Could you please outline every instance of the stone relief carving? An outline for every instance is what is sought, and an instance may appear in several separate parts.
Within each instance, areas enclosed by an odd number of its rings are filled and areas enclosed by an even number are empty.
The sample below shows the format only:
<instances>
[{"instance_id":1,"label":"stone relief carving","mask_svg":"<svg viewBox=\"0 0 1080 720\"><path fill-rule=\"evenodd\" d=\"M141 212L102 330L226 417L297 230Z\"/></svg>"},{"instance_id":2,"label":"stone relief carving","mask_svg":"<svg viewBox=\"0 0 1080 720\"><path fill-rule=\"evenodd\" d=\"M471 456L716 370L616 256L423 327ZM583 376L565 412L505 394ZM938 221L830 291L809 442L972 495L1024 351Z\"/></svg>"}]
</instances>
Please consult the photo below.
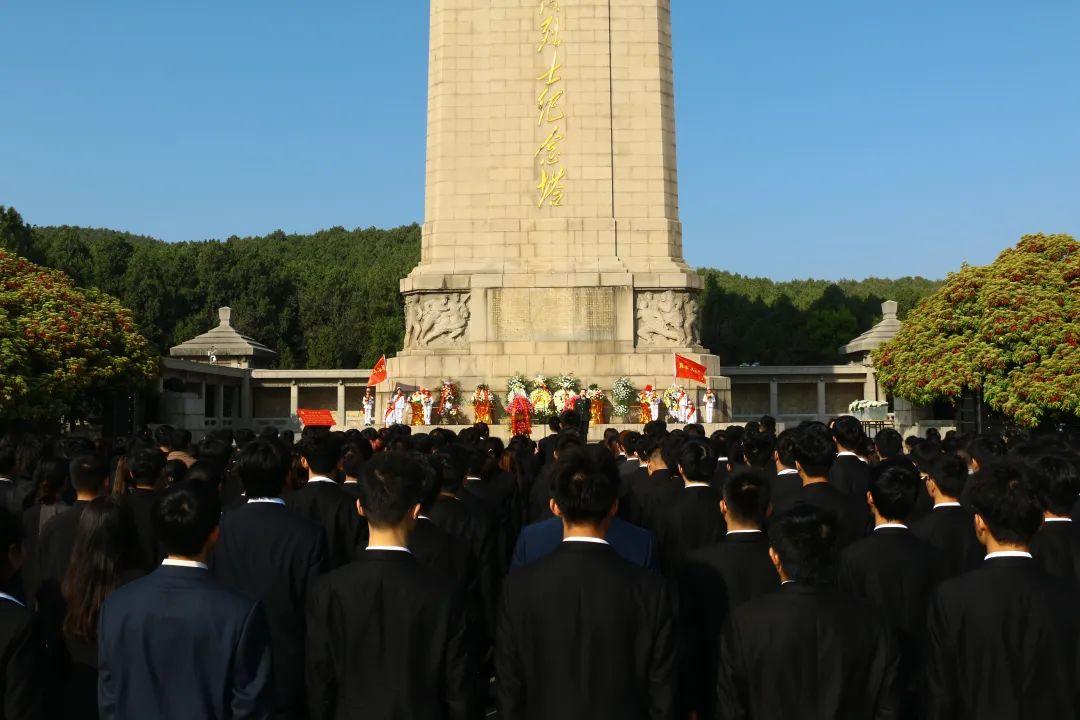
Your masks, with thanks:
<instances>
[{"instance_id":1,"label":"stone relief carving","mask_svg":"<svg viewBox=\"0 0 1080 720\"><path fill-rule=\"evenodd\" d=\"M467 334L470 318L470 295L466 293L424 293L405 296L406 330L405 345L407 349L445 348L464 347L467 343Z\"/></svg>"},{"instance_id":2,"label":"stone relief carving","mask_svg":"<svg viewBox=\"0 0 1080 720\"><path fill-rule=\"evenodd\" d=\"M691 293L669 290L665 291L647 291L637 293L636 304L637 346L688 347L699 345L700 341L698 318L699 309L697 299Z\"/></svg>"}]
</instances>

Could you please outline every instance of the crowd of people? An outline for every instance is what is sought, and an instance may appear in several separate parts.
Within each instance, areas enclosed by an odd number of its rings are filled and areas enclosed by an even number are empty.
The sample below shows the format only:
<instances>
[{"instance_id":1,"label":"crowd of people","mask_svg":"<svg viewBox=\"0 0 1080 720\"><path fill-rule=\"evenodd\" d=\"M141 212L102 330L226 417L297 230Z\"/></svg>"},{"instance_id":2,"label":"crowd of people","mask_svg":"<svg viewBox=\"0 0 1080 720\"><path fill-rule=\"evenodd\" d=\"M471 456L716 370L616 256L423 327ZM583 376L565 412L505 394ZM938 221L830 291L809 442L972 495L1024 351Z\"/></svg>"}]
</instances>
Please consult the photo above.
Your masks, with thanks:
<instances>
[{"instance_id":1,"label":"crowd of people","mask_svg":"<svg viewBox=\"0 0 1080 720\"><path fill-rule=\"evenodd\" d=\"M706 436L700 424L671 429L660 421L589 444L578 419L566 414L539 443L519 436L504 444L485 426L415 435L405 426L337 432L215 431L193 444L190 432L163 426L112 442L15 432L0 436L0 720L91 718L461 719L523 719L964 718L1080 718L1080 622L1076 605L1080 566L1080 531L1073 521L1080 492L1080 437L1066 433L903 437L888 428L869 438L854 417L778 430L771 417Z\"/></svg>"}]
</instances>

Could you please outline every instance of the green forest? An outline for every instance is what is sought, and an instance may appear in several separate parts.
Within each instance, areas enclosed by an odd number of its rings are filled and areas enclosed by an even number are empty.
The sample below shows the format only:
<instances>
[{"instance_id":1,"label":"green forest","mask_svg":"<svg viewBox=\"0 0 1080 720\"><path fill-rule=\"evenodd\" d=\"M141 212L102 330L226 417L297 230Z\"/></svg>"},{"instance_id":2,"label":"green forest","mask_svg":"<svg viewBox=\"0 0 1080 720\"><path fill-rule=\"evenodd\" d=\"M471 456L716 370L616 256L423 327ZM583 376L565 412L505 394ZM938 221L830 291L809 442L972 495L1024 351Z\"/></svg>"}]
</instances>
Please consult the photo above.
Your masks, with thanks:
<instances>
[{"instance_id":1,"label":"green forest","mask_svg":"<svg viewBox=\"0 0 1080 720\"><path fill-rule=\"evenodd\" d=\"M230 237L224 240L168 243L152 238L113 230L76 227L31 226L13 209L0 206L0 245L36 263L64 271L80 287L99 289L119 299L132 313L141 331L160 353L216 325L216 308L227 304L233 308L233 323L240 331L279 351L281 368L370 368L382 354L392 354L401 348L405 320L397 282L419 261L421 229L417 224L390 229L348 229L336 227L310 234L288 234L278 231L259 237ZM702 300L703 341L727 364L810 364L844 362L837 349L880 319L880 302L886 299L899 300L902 315L941 283L920 278L779 282L702 268L706 288Z\"/></svg>"}]
</instances>

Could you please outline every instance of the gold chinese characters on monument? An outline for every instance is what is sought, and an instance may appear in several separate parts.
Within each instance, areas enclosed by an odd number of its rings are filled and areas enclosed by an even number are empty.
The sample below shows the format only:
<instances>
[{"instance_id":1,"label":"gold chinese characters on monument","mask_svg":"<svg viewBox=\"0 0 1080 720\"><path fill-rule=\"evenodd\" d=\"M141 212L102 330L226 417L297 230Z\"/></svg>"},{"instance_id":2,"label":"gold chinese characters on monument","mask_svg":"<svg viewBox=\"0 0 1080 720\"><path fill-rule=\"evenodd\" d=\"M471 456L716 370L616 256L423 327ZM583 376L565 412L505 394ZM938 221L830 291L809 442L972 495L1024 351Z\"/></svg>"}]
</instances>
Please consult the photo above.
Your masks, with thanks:
<instances>
[{"instance_id":1,"label":"gold chinese characters on monument","mask_svg":"<svg viewBox=\"0 0 1080 720\"><path fill-rule=\"evenodd\" d=\"M539 38L537 53L544 57L546 70L536 78L541 84L536 103L538 119L537 124L542 130L544 139L534 156L538 165L539 182L536 187L538 194L537 207L561 207L565 201L566 170L562 160L562 143L565 139L565 133L560 122L566 118L564 81L561 74L562 66L560 59L562 19L561 0L539 0Z\"/></svg>"}]
</instances>

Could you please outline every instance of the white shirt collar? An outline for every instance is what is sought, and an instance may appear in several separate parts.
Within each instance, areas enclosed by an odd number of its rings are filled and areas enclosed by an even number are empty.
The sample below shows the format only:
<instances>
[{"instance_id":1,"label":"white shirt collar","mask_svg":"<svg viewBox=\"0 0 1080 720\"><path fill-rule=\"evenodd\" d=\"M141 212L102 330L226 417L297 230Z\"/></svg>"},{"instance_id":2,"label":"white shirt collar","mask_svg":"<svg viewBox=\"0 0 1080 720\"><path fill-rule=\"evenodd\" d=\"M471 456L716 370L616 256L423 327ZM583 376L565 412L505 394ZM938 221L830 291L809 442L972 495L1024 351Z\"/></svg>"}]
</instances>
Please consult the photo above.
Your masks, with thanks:
<instances>
[{"instance_id":1,"label":"white shirt collar","mask_svg":"<svg viewBox=\"0 0 1080 720\"><path fill-rule=\"evenodd\" d=\"M880 525L878 525L873 529L876 531L882 529L902 529L907 530L908 526L902 523L884 523Z\"/></svg>"},{"instance_id":2,"label":"white shirt collar","mask_svg":"<svg viewBox=\"0 0 1080 720\"><path fill-rule=\"evenodd\" d=\"M603 539L588 537L580 537L577 536L573 537L568 537L563 540L564 543L590 543L608 545L607 541Z\"/></svg>"},{"instance_id":3,"label":"white shirt collar","mask_svg":"<svg viewBox=\"0 0 1080 720\"><path fill-rule=\"evenodd\" d=\"M481 481L481 478L476 476L467 475L465 479L467 481Z\"/></svg>"},{"instance_id":4,"label":"white shirt collar","mask_svg":"<svg viewBox=\"0 0 1080 720\"><path fill-rule=\"evenodd\" d=\"M373 545L366 548L367 551L389 551L404 552L412 554L408 548L397 546L381 546Z\"/></svg>"},{"instance_id":5,"label":"white shirt collar","mask_svg":"<svg viewBox=\"0 0 1080 720\"><path fill-rule=\"evenodd\" d=\"M863 462L865 462L865 460L855 453L850 451L841 451L837 453L837 457L854 457L858 459Z\"/></svg>"},{"instance_id":6,"label":"white shirt collar","mask_svg":"<svg viewBox=\"0 0 1080 720\"><path fill-rule=\"evenodd\" d=\"M0 476L0 482L14 483L13 482L15 481L11 478L9 478L5 476Z\"/></svg>"},{"instance_id":7,"label":"white shirt collar","mask_svg":"<svg viewBox=\"0 0 1080 720\"><path fill-rule=\"evenodd\" d=\"M729 462L729 458L727 457L718 457L717 460L718 463L725 463Z\"/></svg>"},{"instance_id":8,"label":"white shirt collar","mask_svg":"<svg viewBox=\"0 0 1080 720\"><path fill-rule=\"evenodd\" d=\"M686 488L701 487L710 487L709 483L701 482L688 481L684 484Z\"/></svg>"},{"instance_id":9,"label":"white shirt collar","mask_svg":"<svg viewBox=\"0 0 1080 720\"><path fill-rule=\"evenodd\" d=\"M309 478L308 482L310 483L321 482L332 483L336 484L336 481L326 476L317 475Z\"/></svg>"},{"instance_id":10,"label":"white shirt collar","mask_svg":"<svg viewBox=\"0 0 1080 720\"><path fill-rule=\"evenodd\" d=\"M282 498L274 497L272 498L266 497L260 498L251 498L247 500L247 504L258 504L256 503L272 504L284 506L286 503Z\"/></svg>"},{"instance_id":11,"label":"white shirt collar","mask_svg":"<svg viewBox=\"0 0 1080 720\"><path fill-rule=\"evenodd\" d=\"M1064 517L1051 517L1049 518L1044 518L1044 523L1066 522L1070 523L1074 521L1070 518Z\"/></svg>"},{"instance_id":12,"label":"white shirt collar","mask_svg":"<svg viewBox=\"0 0 1080 720\"><path fill-rule=\"evenodd\" d=\"M1030 552L1018 551L1000 551L987 554L984 559L987 560L998 558L1021 558L1032 559L1032 555Z\"/></svg>"},{"instance_id":13,"label":"white shirt collar","mask_svg":"<svg viewBox=\"0 0 1080 720\"><path fill-rule=\"evenodd\" d=\"M945 501L947 502L936 503L933 509L936 509L944 507L961 507L961 503L954 501Z\"/></svg>"},{"instance_id":14,"label":"white shirt collar","mask_svg":"<svg viewBox=\"0 0 1080 720\"><path fill-rule=\"evenodd\" d=\"M763 532L762 530L758 529L744 529L742 530L730 530L726 532L726 535L747 534L751 534L755 533L759 534Z\"/></svg>"},{"instance_id":15,"label":"white shirt collar","mask_svg":"<svg viewBox=\"0 0 1080 720\"><path fill-rule=\"evenodd\" d=\"M11 595L4 593L0 592L0 599L8 601L25 608L26 607L25 603Z\"/></svg>"},{"instance_id":16,"label":"white shirt collar","mask_svg":"<svg viewBox=\"0 0 1080 720\"><path fill-rule=\"evenodd\" d=\"M777 472L777 476L795 475L799 474L797 469L786 468Z\"/></svg>"},{"instance_id":17,"label":"white shirt collar","mask_svg":"<svg viewBox=\"0 0 1080 720\"><path fill-rule=\"evenodd\" d=\"M192 568L196 568L204 570L207 570L207 565L201 562L167 558L161 562L161 566L168 566Z\"/></svg>"}]
</instances>

